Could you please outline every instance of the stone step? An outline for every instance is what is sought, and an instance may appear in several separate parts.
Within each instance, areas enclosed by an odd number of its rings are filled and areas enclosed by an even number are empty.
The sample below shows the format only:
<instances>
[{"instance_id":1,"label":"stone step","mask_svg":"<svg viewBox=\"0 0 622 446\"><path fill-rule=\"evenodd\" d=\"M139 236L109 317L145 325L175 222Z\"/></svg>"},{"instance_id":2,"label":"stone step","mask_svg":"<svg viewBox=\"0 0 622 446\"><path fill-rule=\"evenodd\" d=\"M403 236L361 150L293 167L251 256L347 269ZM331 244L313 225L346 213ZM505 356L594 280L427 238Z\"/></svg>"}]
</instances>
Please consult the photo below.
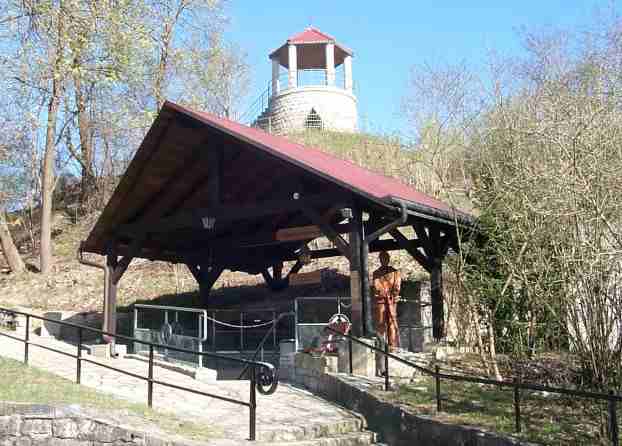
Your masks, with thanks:
<instances>
[{"instance_id":1,"label":"stone step","mask_svg":"<svg viewBox=\"0 0 622 446\"><path fill-rule=\"evenodd\" d=\"M278 446L372 446L376 444L376 433L367 431L348 433L309 440L290 442L285 442L269 443Z\"/></svg>"},{"instance_id":2,"label":"stone step","mask_svg":"<svg viewBox=\"0 0 622 446\"><path fill-rule=\"evenodd\" d=\"M353 415L352 417L329 423L314 423L304 426L292 426L287 429L282 428L273 431L267 430L261 430L259 433L259 440L263 443L293 443L318 440L326 438L337 437L342 435L357 434L361 433L366 426L363 419Z\"/></svg>"}]
</instances>

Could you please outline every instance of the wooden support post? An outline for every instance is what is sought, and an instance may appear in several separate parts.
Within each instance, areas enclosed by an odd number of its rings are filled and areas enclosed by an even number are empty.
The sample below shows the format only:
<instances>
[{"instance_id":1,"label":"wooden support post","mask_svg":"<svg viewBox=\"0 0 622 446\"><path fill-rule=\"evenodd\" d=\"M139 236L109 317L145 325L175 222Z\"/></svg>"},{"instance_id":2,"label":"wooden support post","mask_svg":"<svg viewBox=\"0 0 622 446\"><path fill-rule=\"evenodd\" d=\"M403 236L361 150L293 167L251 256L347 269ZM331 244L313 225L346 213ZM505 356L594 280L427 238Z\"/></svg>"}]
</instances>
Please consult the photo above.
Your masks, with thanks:
<instances>
[{"instance_id":1,"label":"wooden support post","mask_svg":"<svg viewBox=\"0 0 622 446\"><path fill-rule=\"evenodd\" d=\"M397 231L392 232L393 237L413 255L413 256L430 274L431 297L433 330L433 336L436 341L440 341L445 336L444 317L444 306L442 272L442 262L447 252L451 238L447 236L441 237L441 232L438 226L428 226L426 231L426 226L420 222L416 222L413 227L425 251L425 255L423 255L415 249L408 249L407 245L407 241L403 235Z\"/></svg>"},{"instance_id":2,"label":"wooden support post","mask_svg":"<svg viewBox=\"0 0 622 446\"><path fill-rule=\"evenodd\" d=\"M195 278L199 286L201 300L205 303L205 307L207 307L209 296L214 285L224 270L224 267L217 265L202 264L198 265L190 264L186 264Z\"/></svg>"},{"instance_id":3,"label":"wooden support post","mask_svg":"<svg viewBox=\"0 0 622 446\"><path fill-rule=\"evenodd\" d=\"M354 336L360 336L365 334L364 317L363 313L362 284L361 276L363 272L361 266L361 254L362 238L360 216L359 212L354 212L349 240L350 256L349 255L350 265L351 312L352 331Z\"/></svg>"},{"instance_id":4,"label":"wooden support post","mask_svg":"<svg viewBox=\"0 0 622 446\"><path fill-rule=\"evenodd\" d=\"M370 283L369 278L369 243L366 239L365 227L364 227L362 219L362 212L358 209L354 209L354 219L353 224L360 228L361 239L360 248L361 276L362 298L363 328L363 335L370 338L375 332L373 321L373 308Z\"/></svg>"},{"instance_id":5,"label":"wooden support post","mask_svg":"<svg viewBox=\"0 0 622 446\"><path fill-rule=\"evenodd\" d=\"M116 318L117 296L117 283L114 279L115 275L114 272L118 265L118 261L116 253L116 249L113 244L109 249L106 259L105 282L106 280L105 289L104 316L103 329L102 330L116 335ZM109 343L114 343L114 337L104 336L104 340Z\"/></svg>"},{"instance_id":6,"label":"wooden support post","mask_svg":"<svg viewBox=\"0 0 622 446\"><path fill-rule=\"evenodd\" d=\"M445 336L444 323L444 309L443 292L442 269L442 258L438 257L431 258L432 267L430 272L431 292L432 315L433 323L433 336L435 340L440 341Z\"/></svg>"},{"instance_id":7,"label":"wooden support post","mask_svg":"<svg viewBox=\"0 0 622 446\"><path fill-rule=\"evenodd\" d=\"M289 283L289 277L283 278L282 275L283 262L276 264L272 266L272 273L271 275L267 268L266 268L261 271L262 276L263 276L266 283L272 291L280 291L288 287Z\"/></svg>"}]
</instances>

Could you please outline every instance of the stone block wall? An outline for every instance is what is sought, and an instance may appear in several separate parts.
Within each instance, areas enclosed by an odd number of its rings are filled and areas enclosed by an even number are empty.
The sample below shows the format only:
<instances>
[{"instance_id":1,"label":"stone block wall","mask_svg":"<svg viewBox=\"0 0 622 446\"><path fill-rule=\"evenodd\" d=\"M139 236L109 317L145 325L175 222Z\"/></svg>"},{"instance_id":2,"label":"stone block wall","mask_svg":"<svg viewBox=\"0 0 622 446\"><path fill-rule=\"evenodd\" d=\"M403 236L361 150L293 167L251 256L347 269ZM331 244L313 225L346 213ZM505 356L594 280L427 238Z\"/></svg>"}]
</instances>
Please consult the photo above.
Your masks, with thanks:
<instances>
[{"instance_id":1,"label":"stone block wall","mask_svg":"<svg viewBox=\"0 0 622 446\"><path fill-rule=\"evenodd\" d=\"M351 132L357 132L357 101L354 95L347 91L339 88L318 86L320 87L302 87L282 92L278 95L273 97L268 111L261 120L260 126L266 130L279 134L297 130L304 130L307 117L313 108L322 120L322 129Z\"/></svg>"},{"instance_id":2,"label":"stone block wall","mask_svg":"<svg viewBox=\"0 0 622 446\"><path fill-rule=\"evenodd\" d=\"M384 401L370 392L370 385L355 378L342 374L325 373L313 375L313 380L305 379L301 384L314 393L360 414L366 419L368 429L378 434L381 442L395 446L410 446L414 445L437 446L536 446L535 444L521 441L473 427L454 424L442 421L426 416L414 414L407 409ZM308 386L304 382L310 382L313 386ZM378 383L377 388L382 388Z\"/></svg>"},{"instance_id":3,"label":"stone block wall","mask_svg":"<svg viewBox=\"0 0 622 446\"><path fill-rule=\"evenodd\" d=\"M116 425L107 420L85 413L77 406L56 407L45 405L10 403L0 403L0 446L121 446L181 446L188 443L177 442L165 439L147 433Z\"/></svg>"}]
</instances>

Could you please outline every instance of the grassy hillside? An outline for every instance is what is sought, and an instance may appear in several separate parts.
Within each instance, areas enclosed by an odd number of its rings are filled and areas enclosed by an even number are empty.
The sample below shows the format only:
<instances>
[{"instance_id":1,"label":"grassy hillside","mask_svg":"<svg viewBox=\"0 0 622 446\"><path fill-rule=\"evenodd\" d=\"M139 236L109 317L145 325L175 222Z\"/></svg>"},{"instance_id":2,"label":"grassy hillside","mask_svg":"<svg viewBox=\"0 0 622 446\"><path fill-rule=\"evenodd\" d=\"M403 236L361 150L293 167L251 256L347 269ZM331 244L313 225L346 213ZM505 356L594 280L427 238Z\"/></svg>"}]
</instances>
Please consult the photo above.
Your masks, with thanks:
<instances>
[{"instance_id":1,"label":"grassy hillside","mask_svg":"<svg viewBox=\"0 0 622 446\"><path fill-rule=\"evenodd\" d=\"M348 133L325 131L310 130L289 135L292 140L311 147L315 147L358 165L391 177L397 178L422 192L444 201L466 211L472 211L473 207L468 197L468 182L465 178L463 153L458 145L444 144L429 144L423 143L415 145L395 136L384 136L361 133Z\"/></svg>"}]
</instances>

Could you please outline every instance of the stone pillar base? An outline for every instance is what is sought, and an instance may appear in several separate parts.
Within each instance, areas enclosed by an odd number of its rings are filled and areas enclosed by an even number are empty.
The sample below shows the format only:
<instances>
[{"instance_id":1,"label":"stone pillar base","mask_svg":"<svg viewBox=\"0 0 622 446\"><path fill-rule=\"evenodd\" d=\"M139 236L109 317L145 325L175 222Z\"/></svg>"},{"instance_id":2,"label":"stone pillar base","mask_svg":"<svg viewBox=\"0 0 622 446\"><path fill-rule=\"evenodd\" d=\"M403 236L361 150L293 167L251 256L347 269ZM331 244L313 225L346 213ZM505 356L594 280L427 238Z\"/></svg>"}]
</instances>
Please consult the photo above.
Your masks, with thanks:
<instances>
[{"instance_id":1,"label":"stone pillar base","mask_svg":"<svg viewBox=\"0 0 622 446\"><path fill-rule=\"evenodd\" d=\"M376 365L374 351L362 345L352 341L352 371L354 375L372 377L376 376ZM349 358L348 343L344 341L343 348L339 348L338 371L340 372L349 373ZM360 338L361 341L371 346L375 346L374 340L369 338Z\"/></svg>"},{"instance_id":2,"label":"stone pillar base","mask_svg":"<svg viewBox=\"0 0 622 446\"><path fill-rule=\"evenodd\" d=\"M43 337L50 338L51 337L59 339L61 338L62 325L52 322L42 321L40 336ZM52 312L45 312L42 316L48 319L62 321L67 318L72 316L75 312L52 311Z\"/></svg>"}]
</instances>

